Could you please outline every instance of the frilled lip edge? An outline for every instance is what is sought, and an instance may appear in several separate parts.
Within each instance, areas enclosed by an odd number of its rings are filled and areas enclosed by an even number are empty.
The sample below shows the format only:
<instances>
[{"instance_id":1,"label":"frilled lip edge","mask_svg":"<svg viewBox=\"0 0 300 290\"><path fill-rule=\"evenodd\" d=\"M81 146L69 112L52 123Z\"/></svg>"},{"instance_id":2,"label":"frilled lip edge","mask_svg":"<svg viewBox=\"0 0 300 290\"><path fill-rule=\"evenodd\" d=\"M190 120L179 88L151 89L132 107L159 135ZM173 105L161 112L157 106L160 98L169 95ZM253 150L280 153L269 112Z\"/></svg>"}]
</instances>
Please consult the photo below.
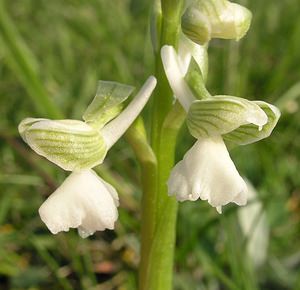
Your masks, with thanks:
<instances>
[{"instance_id":1,"label":"frilled lip edge","mask_svg":"<svg viewBox=\"0 0 300 290\"><path fill-rule=\"evenodd\" d=\"M179 163L177 163L171 172L168 182L168 191L169 195L174 196L180 201L191 200L193 201L198 199L207 200L210 205L216 208L220 214L222 211L222 206L232 202L241 206L247 204L247 186L245 182L238 172L230 157L226 147L221 136L213 139L209 138L198 140Z\"/></svg>"},{"instance_id":2,"label":"frilled lip edge","mask_svg":"<svg viewBox=\"0 0 300 290\"><path fill-rule=\"evenodd\" d=\"M61 186L43 203L39 209L39 213L42 220L54 235L62 231L67 232L72 228L77 228L81 237L85 238L97 231L101 231L107 229L113 230L118 216L117 206L119 205L117 192L112 186L103 180L92 170L83 170L85 171L74 172L68 176Z\"/></svg>"}]
</instances>

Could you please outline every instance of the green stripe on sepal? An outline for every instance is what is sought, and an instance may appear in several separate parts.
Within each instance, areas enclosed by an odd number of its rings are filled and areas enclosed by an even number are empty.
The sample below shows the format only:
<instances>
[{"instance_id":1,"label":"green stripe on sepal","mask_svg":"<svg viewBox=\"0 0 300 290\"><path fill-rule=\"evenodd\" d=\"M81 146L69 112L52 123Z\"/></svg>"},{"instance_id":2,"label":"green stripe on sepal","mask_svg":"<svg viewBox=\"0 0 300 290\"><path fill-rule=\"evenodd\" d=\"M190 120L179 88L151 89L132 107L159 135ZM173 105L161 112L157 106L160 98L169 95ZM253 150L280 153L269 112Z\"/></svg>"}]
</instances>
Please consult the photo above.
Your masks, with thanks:
<instances>
[{"instance_id":1,"label":"green stripe on sepal","mask_svg":"<svg viewBox=\"0 0 300 290\"><path fill-rule=\"evenodd\" d=\"M83 115L83 119L89 124L94 127L98 129L102 128L105 124L117 116L123 108L122 104L129 96L133 91L135 87L115 82L105 81L99 81L97 90L96 95L92 102L88 107Z\"/></svg>"},{"instance_id":2,"label":"green stripe on sepal","mask_svg":"<svg viewBox=\"0 0 300 290\"><path fill-rule=\"evenodd\" d=\"M18 130L23 140L27 143L26 136L26 134L25 134L28 128L30 128L33 124L38 122L41 121L47 120L48 119L40 118L27 118L23 120L22 120L18 127Z\"/></svg>"},{"instance_id":3,"label":"green stripe on sepal","mask_svg":"<svg viewBox=\"0 0 300 290\"><path fill-rule=\"evenodd\" d=\"M187 123L190 133L196 138L200 138L226 134L234 130L243 125L250 124L255 124L256 127L260 127L267 123L267 117L264 111L255 103L241 98L229 96L215 96L208 99L194 101L190 107L187 117Z\"/></svg>"},{"instance_id":4,"label":"green stripe on sepal","mask_svg":"<svg viewBox=\"0 0 300 290\"><path fill-rule=\"evenodd\" d=\"M31 119L32 118L23 120L19 126L20 133L24 140L35 152L51 161L65 170L70 171L85 169L91 168L103 162L103 160L107 152L107 147L103 138L99 132L84 122L75 120L63 120Z\"/></svg>"},{"instance_id":5,"label":"green stripe on sepal","mask_svg":"<svg viewBox=\"0 0 300 290\"><path fill-rule=\"evenodd\" d=\"M245 145L256 142L262 139L269 137L277 123L280 117L280 112L278 108L272 105L265 102L259 101L253 102L260 106L260 108L264 111L268 118L268 122L260 129L256 126L252 124L245 125L241 126L235 130L223 136L225 140L233 143L239 145Z\"/></svg>"}]
</instances>

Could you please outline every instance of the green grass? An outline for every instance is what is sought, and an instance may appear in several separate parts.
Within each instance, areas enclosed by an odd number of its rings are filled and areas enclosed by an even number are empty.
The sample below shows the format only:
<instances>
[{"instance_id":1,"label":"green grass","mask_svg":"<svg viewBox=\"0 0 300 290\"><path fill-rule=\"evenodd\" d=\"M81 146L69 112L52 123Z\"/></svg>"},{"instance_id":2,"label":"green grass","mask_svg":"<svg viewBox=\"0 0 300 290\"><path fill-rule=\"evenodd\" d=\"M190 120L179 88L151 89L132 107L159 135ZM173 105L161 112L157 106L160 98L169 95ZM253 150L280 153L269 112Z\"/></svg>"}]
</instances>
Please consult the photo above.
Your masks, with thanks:
<instances>
[{"instance_id":1,"label":"green grass","mask_svg":"<svg viewBox=\"0 0 300 290\"><path fill-rule=\"evenodd\" d=\"M1 1L0 3L0 222L0 290L42 289L136 290L136 274L139 256L140 181L137 173L139 169L130 146L122 140L111 150L103 166L99 167L99 174L118 189L121 199L120 218L115 231L100 232L86 240L80 239L75 231L52 236L40 220L37 211L43 200L64 180L65 172L35 154L22 142L17 132L17 125L25 117L49 117L64 116L78 119L94 95L98 79L119 81L138 86L153 72L153 58L148 25L151 1L141 0L88 1L70 0L63 1L53 0ZM245 251L246 243L237 222L237 208L233 206L226 207L223 215L219 215L204 202L186 202L180 205L178 224L174 290L192 289L267 290L300 290L300 155L300 117L299 113L300 79L300 4L298 0L286 0L266 1L243 1L254 13L253 22L248 35L238 43L231 41L213 41L209 49L210 65L208 84L210 91L215 94L231 94L252 99L260 99L279 105L282 111L282 116L271 137L258 143L233 149L231 154L240 172L250 180L256 188L266 214L269 228L269 244L266 262L256 269ZM178 161L193 141L184 127L178 140Z\"/></svg>"}]
</instances>

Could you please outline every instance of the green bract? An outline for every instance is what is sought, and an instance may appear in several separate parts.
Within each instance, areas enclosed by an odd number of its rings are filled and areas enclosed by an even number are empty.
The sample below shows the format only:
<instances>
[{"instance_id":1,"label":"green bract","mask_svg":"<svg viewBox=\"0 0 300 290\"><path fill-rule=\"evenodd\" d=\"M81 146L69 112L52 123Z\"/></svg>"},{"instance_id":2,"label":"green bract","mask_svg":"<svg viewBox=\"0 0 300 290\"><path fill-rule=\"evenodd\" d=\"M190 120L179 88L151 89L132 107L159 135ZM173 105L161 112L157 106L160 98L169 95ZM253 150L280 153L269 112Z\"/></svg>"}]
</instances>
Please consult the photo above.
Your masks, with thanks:
<instances>
[{"instance_id":1,"label":"green bract","mask_svg":"<svg viewBox=\"0 0 300 290\"><path fill-rule=\"evenodd\" d=\"M94 167L102 162L107 152L107 147L105 142L99 131L98 131L84 122L75 120L57 120L39 119L27 118L20 123L19 127L19 131L24 141L37 153L66 170L71 171L90 168Z\"/></svg>"},{"instance_id":2,"label":"green bract","mask_svg":"<svg viewBox=\"0 0 300 290\"><path fill-rule=\"evenodd\" d=\"M223 136L224 139L238 145L246 145L251 143L256 142L262 139L269 137L277 123L280 117L280 112L278 108L270 104L260 101L255 101L256 104L260 106L260 107L265 113L268 117L268 122L263 126L261 130L258 129L258 127L252 124L243 125L231 132Z\"/></svg>"},{"instance_id":3,"label":"green bract","mask_svg":"<svg viewBox=\"0 0 300 290\"><path fill-rule=\"evenodd\" d=\"M226 134L234 130L243 125L252 124L257 128L262 126L267 123L267 116L257 103L240 98L231 96L215 96L208 99L194 101L191 105L187 115L187 123L190 133L196 138L200 138L209 137Z\"/></svg>"},{"instance_id":4,"label":"green bract","mask_svg":"<svg viewBox=\"0 0 300 290\"><path fill-rule=\"evenodd\" d=\"M201 45L206 43L213 38L232 39L238 40L244 36L249 29L252 17L251 12L243 6L223 0L196 0L186 10L182 17L182 23L181 21L182 30L185 34L188 37L193 41Z\"/></svg>"},{"instance_id":5,"label":"green bract","mask_svg":"<svg viewBox=\"0 0 300 290\"><path fill-rule=\"evenodd\" d=\"M99 129L103 127L107 123L118 115L122 109L122 104L134 90L134 87L115 82L105 81L99 81L97 90L96 95L92 102L88 107L83 115L83 119L90 125Z\"/></svg>"},{"instance_id":6,"label":"green bract","mask_svg":"<svg viewBox=\"0 0 300 290\"><path fill-rule=\"evenodd\" d=\"M198 99L203 99L210 98L211 96L209 92L207 90L204 83L204 79L203 75L199 66L195 60L192 56L191 61L188 70L184 78L187 83L192 91L194 96Z\"/></svg>"}]
</instances>

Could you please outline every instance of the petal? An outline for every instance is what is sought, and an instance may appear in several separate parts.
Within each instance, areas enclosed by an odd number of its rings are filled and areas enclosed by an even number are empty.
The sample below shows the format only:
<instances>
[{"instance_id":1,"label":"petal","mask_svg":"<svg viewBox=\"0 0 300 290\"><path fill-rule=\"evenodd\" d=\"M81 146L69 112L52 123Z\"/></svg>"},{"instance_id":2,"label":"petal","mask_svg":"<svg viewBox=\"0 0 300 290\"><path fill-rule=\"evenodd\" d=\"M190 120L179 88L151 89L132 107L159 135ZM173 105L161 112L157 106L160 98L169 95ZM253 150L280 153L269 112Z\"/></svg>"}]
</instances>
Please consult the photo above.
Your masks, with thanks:
<instances>
[{"instance_id":1,"label":"petal","mask_svg":"<svg viewBox=\"0 0 300 290\"><path fill-rule=\"evenodd\" d=\"M102 162L107 152L107 146L102 136L94 129L82 121L72 120L58 120L36 119L29 118L21 122L19 126L20 133L24 140L35 152L41 155L62 168L70 171L95 167Z\"/></svg>"},{"instance_id":2,"label":"petal","mask_svg":"<svg viewBox=\"0 0 300 290\"><path fill-rule=\"evenodd\" d=\"M245 183L239 174L235 166L230 157L226 147L221 137L213 137L215 138L199 139L189 151L185 155L183 159L172 169L168 184L168 190L170 195L175 195L177 199L181 201L186 200L195 200L199 198L203 200L207 200L214 207L221 211L221 207L231 202L241 205L246 204L246 196L247 188Z\"/></svg>"},{"instance_id":3,"label":"petal","mask_svg":"<svg viewBox=\"0 0 300 290\"><path fill-rule=\"evenodd\" d=\"M99 81L97 90L96 95L92 102L88 107L83 115L83 119L89 124L94 127L98 129L102 128L105 124L114 118L119 114L122 109L122 104L129 96L133 91L134 87L119 83L115 82L107 81Z\"/></svg>"},{"instance_id":4,"label":"petal","mask_svg":"<svg viewBox=\"0 0 300 290\"><path fill-rule=\"evenodd\" d=\"M272 105L265 102L259 101L255 101L256 104L264 111L268 118L268 122L264 125L263 125L261 129L256 126L252 124L244 125L239 127L233 131L223 136L226 141L229 141L235 144L242 145L246 145L260 140L266 138L270 136L278 121L280 117L280 112L278 108Z\"/></svg>"},{"instance_id":5,"label":"petal","mask_svg":"<svg viewBox=\"0 0 300 290\"><path fill-rule=\"evenodd\" d=\"M92 234L96 231L114 228L114 224L118 217L117 206L117 193L113 187L98 177L94 171L90 170L85 170L74 172L68 176L61 186L43 203L39 210L40 217L53 234L63 231L67 231L71 228L78 228L80 235L85 237Z\"/></svg>"},{"instance_id":6,"label":"petal","mask_svg":"<svg viewBox=\"0 0 300 290\"><path fill-rule=\"evenodd\" d=\"M184 80L184 76L181 70L179 63L178 57L175 50L173 46L164 45L161 50L161 56L165 72L171 88L174 94L181 104L187 112L191 104L195 99L194 95Z\"/></svg>"},{"instance_id":7,"label":"petal","mask_svg":"<svg viewBox=\"0 0 300 290\"><path fill-rule=\"evenodd\" d=\"M189 110L187 118L187 124L191 134L196 138L200 138L221 135L228 133L243 125L251 123L259 127L261 127L267 123L267 116L257 103L240 98L231 96L214 96L214 97L202 100L197 100L193 102Z\"/></svg>"},{"instance_id":8,"label":"petal","mask_svg":"<svg viewBox=\"0 0 300 290\"><path fill-rule=\"evenodd\" d=\"M207 78L208 68L208 61L207 46L205 46L199 45L189 39L183 35L182 35L179 42L178 53L178 58L181 72L183 76L185 76L188 70L192 56L194 58L200 69L204 80L208 79Z\"/></svg>"},{"instance_id":9,"label":"petal","mask_svg":"<svg viewBox=\"0 0 300 290\"><path fill-rule=\"evenodd\" d=\"M120 113L118 117L117 117L105 126L101 131L101 133L108 147L108 149L112 147L117 141L126 131L134 121L141 112L144 107L149 99L155 87L157 82L155 77L150 76L135 97L124 110Z\"/></svg>"}]
</instances>

